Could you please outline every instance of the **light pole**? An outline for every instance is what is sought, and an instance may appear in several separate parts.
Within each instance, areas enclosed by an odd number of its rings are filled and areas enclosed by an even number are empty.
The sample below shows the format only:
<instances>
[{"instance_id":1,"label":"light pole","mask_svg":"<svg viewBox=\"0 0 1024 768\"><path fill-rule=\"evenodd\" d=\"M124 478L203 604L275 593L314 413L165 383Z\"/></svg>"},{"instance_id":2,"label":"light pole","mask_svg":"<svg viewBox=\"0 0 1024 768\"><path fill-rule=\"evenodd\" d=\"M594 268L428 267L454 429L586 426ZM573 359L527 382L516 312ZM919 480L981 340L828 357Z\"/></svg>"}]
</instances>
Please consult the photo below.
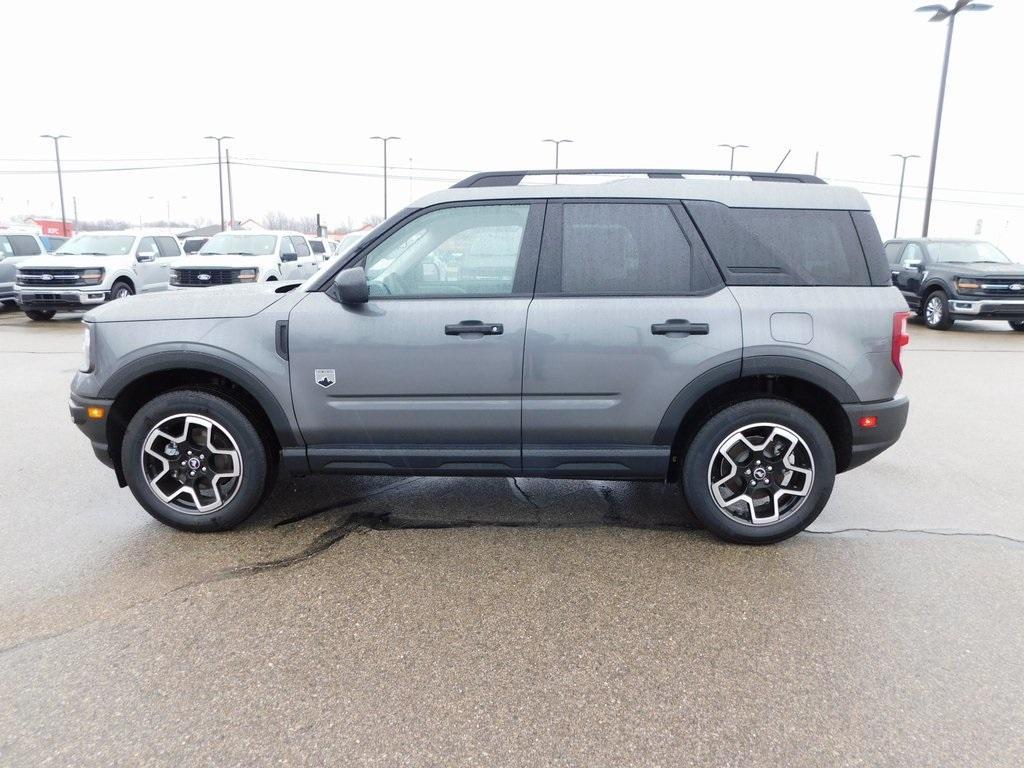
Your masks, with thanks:
<instances>
[{"instance_id":1,"label":"light pole","mask_svg":"<svg viewBox=\"0 0 1024 768\"><path fill-rule=\"evenodd\" d=\"M555 154L555 184L558 184L558 174L557 172L559 168L559 149L561 143L573 143L573 139L544 139L541 143L550 143L554 144Z\"/></svg>"},{"instance_id":2,"label":"light pole","mask_svg":"<svg viewBox=\"0 0 1024 768\"><path fill-rule=\"evenodd\" d=\"M956 16L962 11L983 11L992 8L991 4L974 2L970 0L958 0L950 10L939 4L922 6L915 10L922 12L935 12L929 21L936 22L948 20L945 48L938 100L925 204L922 237L928 236L935 173L941 123L954 23Z\"/></svg>"},{"instance_id":3,"label":"light pole","mask_svg":"<svg viewBox=\"0 0 1024 768\"><path fill-rule=\"evenodd\" d=\"M387 145L389 141L396 140L400 140L401 137L393 136L370 136L370 140L381 140L383 147L383 171L384 193L384 217L386 220L388 215L387 208L388 178L387 174L388 170L387 159Z\"/></svg>"},{"instance_id":4,"label":"light pole","mask_svg":"<svg viewBox=\"0 0 1024 768\"><path fill-rule=\"evenodd\" d=\"M206 136L204 139L216 141L217 145L218 175L219 203L220 212L221 232L225 229L224 203L223 192L223 181L221 151L221 142L227 140L235 138L231 136Z\"/></svg>"},{"instance_id":5,"label":"light pole","mask_svg":"<svg viewBox=\"0 0 1024 768\"><path fill-rule=\"evenodd\" d=\"M51 139L54 144L58 181L60 201L62 225L61 236L67 236L67 231L62 178L62 173L59 149L59 140L72 138L70 136L64 135L40 135L41 138Z\"/></svg>"},{"instance_id":6,"label":"light pole","mask_svg":"<svg viewBox=\"0 0 1024 768\"><path fill-rule=\"evenodd\" d=\"M734 159L736 150L742 148L749 148L748 145L739 144L735 145L729 144L720 144L716 146L730 149L730 162L729 169L730 171L734 170Z\"/></svg>"},{"instance_id":7,"label":"light pole","mask_svg":"<svg viewBox=\"0 0 1024 768\"><path fill-rule=\"evenodd\" d=\"M921 157L915 154L901 154L895 153L890 155L901 159L901 169L898 194L896 214L893 238L898 238L898 229L903 191L906 166L908 160Z\"/></svg>"}]
</instances>

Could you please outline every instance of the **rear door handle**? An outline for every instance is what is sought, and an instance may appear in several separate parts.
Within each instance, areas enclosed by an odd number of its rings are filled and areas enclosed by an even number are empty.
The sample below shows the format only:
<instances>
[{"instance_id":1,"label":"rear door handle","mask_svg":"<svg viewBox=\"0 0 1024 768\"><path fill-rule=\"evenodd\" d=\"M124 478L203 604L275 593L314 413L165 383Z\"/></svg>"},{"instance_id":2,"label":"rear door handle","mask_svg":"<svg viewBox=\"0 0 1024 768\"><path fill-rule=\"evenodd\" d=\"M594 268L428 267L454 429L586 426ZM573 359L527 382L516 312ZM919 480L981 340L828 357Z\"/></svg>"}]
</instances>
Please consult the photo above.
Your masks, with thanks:
<instances>
[{"instance_id":1,"label":"rear door handle","mask_svg":"<svg viewBox=\"0 0 1024 768\"><path fill-rule=\"evenodd\" d=\"M655 335L680 334L683 335L708 335L710 326L706 323L692 323L686 320L678 319L670 319L665 322L651 325L651 333Z\"/></svg>"},{"instance_id":2,"label":"rear door handle","mask_svg":"<svg viewBox=\"0 0 1024 768\"><path fill-rule=\"evenodd\" d=\"M445 325L445 335L466 335L470 334L491 335L503 335L503 324L499 323L485 323L475 320L469 320L454 324L449 324Z\"/></svg>"}]
</instances>

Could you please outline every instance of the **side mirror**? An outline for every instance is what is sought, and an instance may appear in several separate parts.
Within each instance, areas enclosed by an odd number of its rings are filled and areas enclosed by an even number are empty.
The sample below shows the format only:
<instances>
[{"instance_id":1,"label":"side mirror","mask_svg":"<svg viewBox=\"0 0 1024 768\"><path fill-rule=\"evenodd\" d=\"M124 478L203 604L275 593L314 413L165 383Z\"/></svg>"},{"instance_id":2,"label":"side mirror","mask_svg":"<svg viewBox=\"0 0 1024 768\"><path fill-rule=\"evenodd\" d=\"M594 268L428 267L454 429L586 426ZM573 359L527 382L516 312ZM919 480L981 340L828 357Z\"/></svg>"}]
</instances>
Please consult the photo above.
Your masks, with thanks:
<instances>
[{"instance_id":1,"label":"side mirror","mask_svg":"<svg viewBox=\"0 0 1024 768\"><path fill-rule=\"evenodd\" d=\"M920 270L922 267L922 261L918 260L907 261L906 267L910 269L916 269Z\"/></svg>"},{"instance_id":2,"label":"side mirror","mask_svg":"<svg viewBox=\"0 0 1024 768\"><path fill-rule=\"evenodd\" d=\"M293 253L281 253L281 262L292 262L297 261L297 253L291 252Z\"/></svg>"},{"instance_id":3,"label":"side mirror","mask_svg":"<svg viewBox=\"0 0 1024 768\"><path fill-rule=\"evenodd\" d=\"M150 262L155 260L157 255L156 251L141 251L137 253L137 262Z\"/></svg>"},{"instance_id":4,"label":"side mirror","mask_svg":"<svg viewBox=\"0 0 1024 768\"><path fill-rule=\"evenodd\" d=\"M341 271L336 277L333 284L337 298L344 304L360 304L367 303L369 299L369 288L363 267L353 267Z\"/></svg>"}]
</instances>

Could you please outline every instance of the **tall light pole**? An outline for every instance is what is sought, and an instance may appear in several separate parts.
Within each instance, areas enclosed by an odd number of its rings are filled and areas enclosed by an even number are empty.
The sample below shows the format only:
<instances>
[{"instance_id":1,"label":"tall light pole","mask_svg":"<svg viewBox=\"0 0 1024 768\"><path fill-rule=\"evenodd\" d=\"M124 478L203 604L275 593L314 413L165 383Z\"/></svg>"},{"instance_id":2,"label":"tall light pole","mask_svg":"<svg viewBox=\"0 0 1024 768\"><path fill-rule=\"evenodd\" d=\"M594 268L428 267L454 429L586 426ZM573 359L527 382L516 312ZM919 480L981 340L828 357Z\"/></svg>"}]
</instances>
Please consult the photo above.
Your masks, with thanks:
<instances>
[{"instance_id":1,"label":"tall light pole","mask_svg":"<svg viewBox=\"0 0 1024 768\"><path fill-rule=\"evenodd\" d=\"M559 170L559 149L561 143L573 143L573 139L552 139L543 139L541 143L550 143L554 144L555 154L555 184L558 184L558 175L557 171Z\"/></svg>"},{"instance_id":2,"label":"tall light pole","mask_svg":"<svg viewBox=\"0 0 1024 768\"><path fill-rule=\"evenodd\" d=\"M736 150L742 148L749 148L748 145L739 144L735 145L729 144L720 144L716 146L730 149L730 162L729 169L730 171L734 170L734 159Z\"/></svg>"},{"instance_id":3,"label":"tall light pole","mask_svg":"<svg viewBox=\"0 0 1024 768\"><path fill-rule=\"evenodd\" d=\"M984 11L994 7L990 4L974 2L970 0L957 0L952 9L936 4L919 7L917 12L933 12L934 14L928 21L935 22L948 21L946 41L937 107L931 157L925 203L922 237L928 236L931 209L939 139L951 45L955 19L961 11Z\"/></svg>"},{"instance_id":4,"label":"tall light pole","mask_svg":"<svg viewBox=\"0 0 1024 768\"><path fill-rule=\"evenodd\" d=\"M389 141L396 140L400 140L401 137L393 136L370 136L370 140L381 140L383 147L383 171L384 193L384 218L387 219L388 213L387 195L388 193L388 178L387 145Z\"/></svg>"},{"instance_id":5,"label":"tall light pole","mask_svg":"<svg viewBox=\"0 0 1024 768\"><path fill-rule=\"evenodd\" d=\"M225 228L224 202L221 145L222 141L235 138L231 136L206 136L204 139L216 141L217 145L218 175L219 202L220 214L221 230L222 232Z\"/></svg>"},{"instance_id":6,"label":"tall light pole","mask_svg":"<svg viewBox=\"0 0 1024 768\"><path fill-rule=\"evenodd\" d=\"M894 153L890 156L901 159L901 169L897 202L895 225L894 226L894 238L898 237L898 229L903 191L906 166L908 160L921 157L915 154L902 154Z\"/></svg>"},{"instance_id":7,"label":"tall light pole","mask_svg":"<svg viewBox=\"0 0 1024 768\"><path fill-rule=\"evenodd\" d=\"M62 179L62 172L59 148L59 140L72 138L70 136L64 135L40 135L41 138L51 139L54 144L58 181L60 201L62 225L61 236L68 236L67 230L63 188Z\"/></svg>"}]
</instances>

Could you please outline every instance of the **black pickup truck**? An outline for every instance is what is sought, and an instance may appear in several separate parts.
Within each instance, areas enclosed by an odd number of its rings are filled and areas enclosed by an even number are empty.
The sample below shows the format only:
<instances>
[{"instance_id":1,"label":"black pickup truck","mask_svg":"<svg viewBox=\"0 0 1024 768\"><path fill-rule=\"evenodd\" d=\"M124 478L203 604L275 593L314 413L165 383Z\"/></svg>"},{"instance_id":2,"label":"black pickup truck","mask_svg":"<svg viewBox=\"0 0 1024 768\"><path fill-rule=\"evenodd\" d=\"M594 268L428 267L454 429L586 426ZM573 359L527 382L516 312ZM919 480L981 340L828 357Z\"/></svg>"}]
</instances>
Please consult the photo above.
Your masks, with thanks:
<instances>
[{"instance_id":1,"label":"black pickup truck","mask_svg":"<svg viewBox=\"0 0 1024 768\"><path fill-rule=\"evenodd\" d=\"M1024 264L1015 263L994 245L983 241L918 238L891 240L884 245L894 284L901 291L911 309L923 318L928 327L939 330L949 329L956 320L1006 320L1014 330L1024 332Z\"/></svg>"}]
</instances>

